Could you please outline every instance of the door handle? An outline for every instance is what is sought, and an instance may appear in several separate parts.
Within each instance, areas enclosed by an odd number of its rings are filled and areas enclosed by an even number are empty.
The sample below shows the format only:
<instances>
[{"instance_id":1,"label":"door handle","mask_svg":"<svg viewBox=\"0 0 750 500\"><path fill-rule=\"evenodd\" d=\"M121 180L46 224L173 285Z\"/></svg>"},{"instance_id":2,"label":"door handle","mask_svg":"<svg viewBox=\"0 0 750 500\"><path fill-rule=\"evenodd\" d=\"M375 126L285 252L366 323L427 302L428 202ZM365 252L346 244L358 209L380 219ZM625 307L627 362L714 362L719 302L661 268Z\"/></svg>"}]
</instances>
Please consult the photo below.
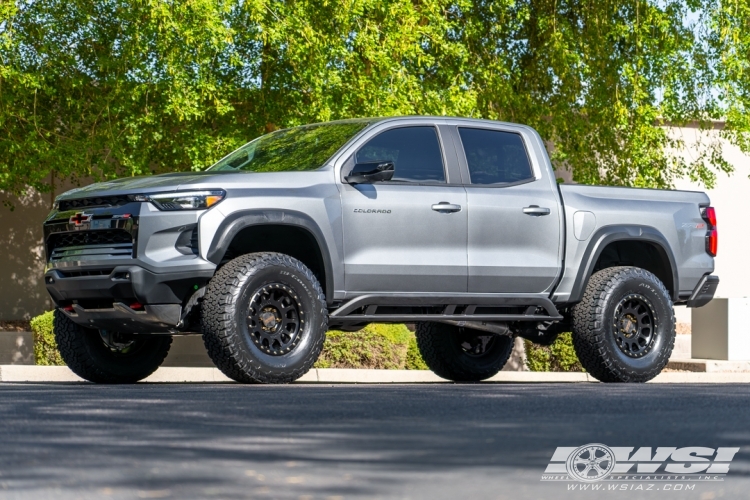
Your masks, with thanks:
<instances>
[{"instance_id":1,"label":"door handle","mask_svg":"<svg viewBox=\"0 0 750 500\"><path fill-rule=\"evenodd\" d=\"M530 205L532 206L522 208L523 213L528 215L535 216L540 216L549 215L551 211L549 208L541 207L534 205Z\"/></svg>"},{"instance_id":2,"label":"door handle","mask_svg":"<svg viewBox=\"0 0 750 500\"><path fill-rule=\"evenodd\" d=\"M439 202L438 204L434 204L430 207L433 211L449 213L458 212L462 209L461 205L453 204L446 202Z\"/></svg>"}]
</instances>

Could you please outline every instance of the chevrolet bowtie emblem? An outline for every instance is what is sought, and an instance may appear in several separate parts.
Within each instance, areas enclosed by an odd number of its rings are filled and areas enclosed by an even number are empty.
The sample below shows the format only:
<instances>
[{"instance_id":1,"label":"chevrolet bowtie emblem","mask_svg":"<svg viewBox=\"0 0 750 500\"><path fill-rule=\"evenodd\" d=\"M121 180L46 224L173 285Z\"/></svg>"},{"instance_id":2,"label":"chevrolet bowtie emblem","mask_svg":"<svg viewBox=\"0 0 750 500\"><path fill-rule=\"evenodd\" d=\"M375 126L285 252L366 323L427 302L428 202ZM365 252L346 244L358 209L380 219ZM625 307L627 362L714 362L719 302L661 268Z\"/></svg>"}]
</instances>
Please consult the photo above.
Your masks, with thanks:
<instances>
[{"instance_id":1,"label":"chevrolet bowtie emblem","mask_svg":"<svg viewBox=\"0 0 750 500\"><path fill-rule=\"evenodd\" d=\"M93 215L80 212L70 217L69 222L70 224L74 224L76 226L80 226L91 221Z\"/></svg>"}]
</instances>

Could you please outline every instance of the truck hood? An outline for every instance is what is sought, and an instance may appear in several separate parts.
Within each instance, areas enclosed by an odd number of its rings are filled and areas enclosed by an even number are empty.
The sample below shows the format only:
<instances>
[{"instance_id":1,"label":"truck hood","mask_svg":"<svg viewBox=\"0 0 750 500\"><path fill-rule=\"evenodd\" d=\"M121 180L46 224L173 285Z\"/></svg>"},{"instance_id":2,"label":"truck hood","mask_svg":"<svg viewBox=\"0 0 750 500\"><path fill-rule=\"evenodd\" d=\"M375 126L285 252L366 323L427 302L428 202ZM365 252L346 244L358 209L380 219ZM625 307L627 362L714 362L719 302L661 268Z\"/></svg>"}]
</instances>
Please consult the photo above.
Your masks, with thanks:
<instances>
[{"instance_id":1,"label":"truck hood","mask_svg":"<svg viewBox=\"0 0 750 500\"><path fill-rule=\"evenodd\" d=\"M197 173L172 173L150 176L130 177L96 183L83 187L70 190L59 196L60 200L69 199L86 198L100 196L115 196L127 194L144 194L165 191L179 190L180 185L187 183L193 183L209 174L207 171ZM217 173L210 173L211 177L220 175Z\"/></svg>"},{"instance_id":2,"label":"truck hood","mask_svg":"<svg viewBox=\"0 0 750 500\"><path fill-rule=\"evenodd\" d=\"M286 185L290 187L297 187L317 183L320 179L321 170L309 172L283 172L261 173L224 171L220 172L200 172L170 173L151 176L131 177L96 183L83 187L70 190L58 196L58 200L87 198L102 196L117 196L131 194L145 194L170 191L235 187L261 187L265 185Z\"/></svg>"}]
</instances>

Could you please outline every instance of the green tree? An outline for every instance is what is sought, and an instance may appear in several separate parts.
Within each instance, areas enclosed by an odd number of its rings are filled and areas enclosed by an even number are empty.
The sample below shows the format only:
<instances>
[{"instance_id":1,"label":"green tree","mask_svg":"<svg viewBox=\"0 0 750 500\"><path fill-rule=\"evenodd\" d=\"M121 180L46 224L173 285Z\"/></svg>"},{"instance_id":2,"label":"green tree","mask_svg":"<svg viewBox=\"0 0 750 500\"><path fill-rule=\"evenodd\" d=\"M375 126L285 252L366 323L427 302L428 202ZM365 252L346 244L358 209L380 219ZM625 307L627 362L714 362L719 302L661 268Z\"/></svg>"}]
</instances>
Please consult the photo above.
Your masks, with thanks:
<instances>
[{"instance_id":1,"label":"green tree","mask_svg":"<svg viewBox=\"0 0 750 500\"><path fill-rule=\"evenodd\" d=\"M727 172L732 168L722 159L720 142L710 140L691 162L674 153L685 147L680 140L670 136L662 125L700 121L707 128L707 121L721 114L710 97L712 81L702 58L705 33L698 29L711 2L702 3L690 0L628 1L530 0L501 6L492 1L475 3L466 31L468 44L475 61L481 61L473 75L479 93L477 106L482 117L522 122L534 126L546 140L554 144L553 160L558 166L571 169L575 180L581 183L646 187L669 187L676 177L687 176L711 185L715 178L710 166Z\"/></svg>"},{"instance_id":2,"label":"green tree","mask_svg":"<svg viewBox=\"0 0 750 500\"><path fill-rule=\"evenodd\" d=\"M701 154L688 161L673 152L685 146L660 125L701 122L727 115L726 138L747 148L748 120L744 114L747 85L744 70L748 62L747 6L738 1L715 3L704 0L338 0L245 0L101 0L8 0L0 4L0 189L20 193L29 187L44 190L57 178L104 178L203 168L245 142L265 132L294 125L359 116L425 114L471 116L525 123L537 128L550 145L556 167L570 169L577 182L663 187L686 175L710 185L717 170L730 171L718 141L710 140Z\"/></svg>"},{"instance_id":3,"label":"green tree","mask_svg":"<svg viewBox=\"0 0 750 500\"><path fill-rule=\"evenodd\" d=\"M716 98L721 102L721 111L726 120L726 128L722 135L731 142L739 146L744 153L750 153L750 4L743 0L723 0L713 4L711 9L704 13L701 21L707 42L703 60L711 75Z\"/></svg>"}]
</instances>

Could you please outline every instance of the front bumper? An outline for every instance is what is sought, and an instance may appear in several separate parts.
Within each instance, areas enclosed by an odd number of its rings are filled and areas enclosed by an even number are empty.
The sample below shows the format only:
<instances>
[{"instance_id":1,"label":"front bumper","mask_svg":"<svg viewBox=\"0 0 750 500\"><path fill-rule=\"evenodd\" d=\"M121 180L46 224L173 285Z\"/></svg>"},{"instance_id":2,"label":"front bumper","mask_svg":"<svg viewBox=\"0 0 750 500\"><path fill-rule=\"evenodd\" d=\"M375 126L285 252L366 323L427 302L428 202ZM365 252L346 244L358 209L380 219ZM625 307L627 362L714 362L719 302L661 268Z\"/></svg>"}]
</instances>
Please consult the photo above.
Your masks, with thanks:
<instances>
[{"instance_id":1,"label":"front bumper","mask_svg":"<svg viewBox=\"0 0 750 500\"><path fill-rule=\"evenodd\" d=\"M86 309L76 303L69 307L73 310L61 309L70 319L84 327L127 333L170 333L174 331L176 326L180 321L182 313L182 308L179 304L147 305L137 312L124 303L120 302L114 302L111 308L102 308Z\"/></svg>"},{"instance_id":2,"label":"front bumper","mask_svg":"<svg viewBox=\"0 0 750 500\"><path fill-rule=\"evenodd\" d=\"M73 276L60 269L51 269L45 275L45 285L55 303L75 322L85 327L133 333L150 333L167 332L175 329L183 317L185 300L206 284L213 275L213 270L203 270L161 273L155 273L138 266L117 266L108 274L90 276L97 271L79 271L75 274L90 274L81 276ZM129 307L135 303L144 305L135 310Z\"/></svg>"},{"instance_id":3,"label":"front bumper","mask_svg":"<svg viewBox=\"0 0 750 500\"><path fill-rule=\"evenodd\" d=\"M704 306L713 299L715 293L719 283L719 277L714 275L704 275L696 286L693 292L687 302L687 307L695 308Z\"/></svg>"},{"instance_id":4,"label":"front bumper","mask_svg":"<svg viewBox=\"0 0 750 500\"><path fill-rule=\"evenodd\" d=\"M207 283L213 275L214 270L200 270L160 273L154 273L141 266L118 266L100 275L90 275L98 271L92 270L77 270L71 272L58 268L50 269L45 275L45 286L56 304L60 306L73 301L86 302L123 302L127 303L138 302L144 304L182 304L193 292Z\"/></svg>"}]
</instances>

